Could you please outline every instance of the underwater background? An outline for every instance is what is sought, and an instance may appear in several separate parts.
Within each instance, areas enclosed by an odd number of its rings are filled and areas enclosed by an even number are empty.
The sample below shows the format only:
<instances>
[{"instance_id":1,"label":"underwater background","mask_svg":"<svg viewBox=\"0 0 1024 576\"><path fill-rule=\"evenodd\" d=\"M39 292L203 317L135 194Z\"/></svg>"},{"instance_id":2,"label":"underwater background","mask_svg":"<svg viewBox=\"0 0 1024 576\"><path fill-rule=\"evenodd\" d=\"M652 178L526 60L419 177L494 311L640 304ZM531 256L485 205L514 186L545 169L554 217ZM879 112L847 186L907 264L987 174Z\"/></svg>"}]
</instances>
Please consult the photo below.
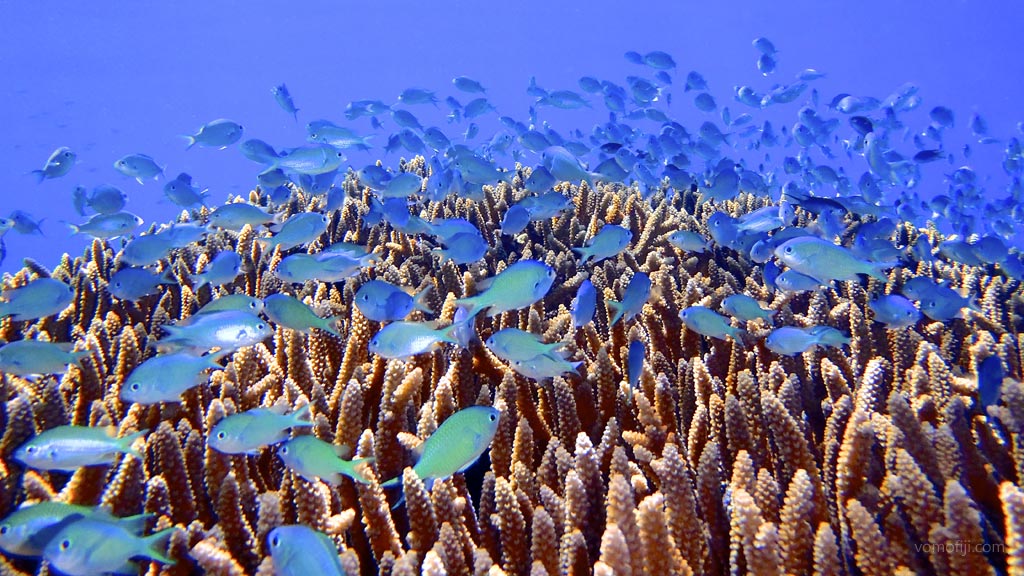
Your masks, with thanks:
<instances>
[{"instance_id":1,"label":"underwater background","mask_svg":"<svg viewBox=\"0 0 1024 576\"><path fill-rule=\"evenodd\" d=\"M501 7L478 2L0 2L0 273L0 574L705 574L1024 574L1024 288L1021 4L960 2L525 2Z\"/></svg>"}]
</instances>

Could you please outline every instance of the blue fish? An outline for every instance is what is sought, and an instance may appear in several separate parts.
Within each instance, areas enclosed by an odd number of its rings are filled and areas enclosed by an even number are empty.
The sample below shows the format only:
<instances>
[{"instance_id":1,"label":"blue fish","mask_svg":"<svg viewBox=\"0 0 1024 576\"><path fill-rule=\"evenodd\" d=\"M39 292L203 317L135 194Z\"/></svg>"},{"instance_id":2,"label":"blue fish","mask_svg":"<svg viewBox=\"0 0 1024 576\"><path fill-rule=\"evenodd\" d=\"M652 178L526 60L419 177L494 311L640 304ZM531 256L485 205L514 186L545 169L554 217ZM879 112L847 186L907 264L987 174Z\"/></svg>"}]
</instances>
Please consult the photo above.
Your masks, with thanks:
<instances>
[{"instance_id":1,"label":"blue fish","mask_svg":"<svg viewBox=\"0 0 1024 576\"><path fill-rule=\"evenodd\" d=\"M989 407L997 404L1000 398L1005 372L1001 359L997 356L989 356L979 363L977 370L977 385L979 397L983 411Z\"/></svg>"},{"instance_id":2,"label":"blue fish","mask_svg":"<svg viewBox=\"0 0 1024 576\"><path fill-rule=\"evenodd\" d=\"M644 343L639 340L635 340L630 343L628 350L628 357L627 361L628 367L628 381L631 390L637 386L642 372L645 355L646 353Z\"/></svg>"},{"instance_id":3,"label":"blue fish","mask_svg":"<svg viewBox=\"0 0 1024 576\"><path fill-rule=\"evenodd\" d=\"M405 319L414 310L420 310L431 315L433 311L423 302L433 286L429 285L414 296L397 286L381 280L372 280L363 284L356 293L354 303L361 313L368 319L380 322L387 322Z\"/></svg>"},{"instance_id":4,"label":"blue fish","mask_svg":"<svg viewBox=\"0 0 1024 576\"><path fill-rule=\"evenodd\" d=\"M587 279L581 283L571 304L570 312L573 322L574 328L579 328L592 321L596 310L597 296L596 290L591 281Z\"/></svg>"},{"instance_id":5,"label":"blue fish","mask_svg":"<svg viewBox=\"0 0 1024 576\"><path fill-rule=\"evenodd\" d=\"M623 294L622 300L618 302L606 299L606 305L612 314L612 318L609 325L614 326L619 320L628 320L640 312L650 296L651 282L646 273L636 272L632 277Z\"/></svg>"},{"instance_id":6,"label":"blue fish","mask_svg":"<svg viewBox=\"0 0 1024 576\"><path fill-rule=\"evenodd\" d=\"M299 109L295 107L293 100L285 84L283 83L271 89L271 91L279 107L287 113L293 115L294 120L297 121L297 113Z\"/></svg>"}]
</instances>

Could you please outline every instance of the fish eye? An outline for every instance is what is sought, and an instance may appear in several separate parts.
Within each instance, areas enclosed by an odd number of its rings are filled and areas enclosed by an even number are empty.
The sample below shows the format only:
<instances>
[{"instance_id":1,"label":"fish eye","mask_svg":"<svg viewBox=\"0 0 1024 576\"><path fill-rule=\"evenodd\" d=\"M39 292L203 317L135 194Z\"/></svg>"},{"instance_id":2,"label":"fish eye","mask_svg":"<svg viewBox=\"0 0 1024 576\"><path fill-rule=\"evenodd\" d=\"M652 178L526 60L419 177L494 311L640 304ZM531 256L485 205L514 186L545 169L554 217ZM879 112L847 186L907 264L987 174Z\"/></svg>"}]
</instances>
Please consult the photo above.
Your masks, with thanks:
<instances>
[{"instance_id":1,"label":"fish eye","mask_svg":"<svg viewBox=\"0 0 1024 576\"><path fill-rule=\"evenodd\" d=\"M222 439L226 438L226 433L222 431L220 431L219 433L218 431L217 437L218 439Z\"/></svg>"},{"instance_id":2,"label":"fish eye","mask_svg":"<svg viewBox=\"0 0 1024 576\"><path fill-rule=\"evenodd\" d=\"M794 251L793 250L792 246L790 246L785 248L785 253L790 254Z\"/></svg>"},{"instance_id":3,"label":"fish eye","mask_svg":"<svg viewBox=\"0 0 1024 576\"><path fill-rule=\"evenodd\" d=\"M249 305L250 308L255 309L257 308L256 303L254 302L250 302Z\"/></svg>"},{"instance_id":4,"label":"fish eye","mask_svg":"<svg viewBox=\"0 0 1024 576\"><path fill-rule=\"evenodd\" d=\"M26 451L30 454L33 454L37 452L37 447L33 446L29 446Z\"/></svg>"},{"instance_id":5,"label":"fish eye","mask_svg":"<svg viewBox=\"0 0 1024 576\"><path fill-rule=\"evenodd\" d=\"M369 296L368 294L364 294L362 297L362 299L364 302L368 302L369 300Z\"/></svg>"},{"instance_id":6,"label":"fish eye","mask_svg":"<svg viewBox=\"0 0 1024 576\"><path fill-rule=\"evenodd\" d=\"M260 331L264 330L266 326L263 324L261 323L257 325L257 330L261 330Z\"/></svg>"},{"instance_id":7,"label":"fish eye","mask_svg":"<svg viewBox=\"0 0 1024 576\"><path fill-rule=\"evenodd\" d=\"M10 528L6 525L2 525L1 527L0 525L0 535L6 535L9 529Z\"/></svg>"},{"instance_id":8,"label":"fish eye","mask_svg":"<svg viewBox=\"0 0 1024 576\"><path fill-rule=\"evenodd\" d=\"M140 384L138 383L134 383L129 387L134 391L138 391L140 387Z\"/></svg>"},{"instance_id":9,"label":"fish eye","mask_svg":"<svg viewBox=\"0 0 1024 576\"><path fill-rule=\"evenodd\" d=\"M287 446L285 446L280 449L280 454L285 455L288 453L288 449Z\"/></svg>"},{"instance_id":10,"label":"fish eye","mask_svg":"<svg viewBox=\"0 0 1024 576\"><path fill-rule=\"evenodd\" d=\"M272 537L271 542L271 546L276 548L280 545L280 541L279 537L276 535Z\"/></svg>"},{"instance_id":11,"label":"fish eye","mask_svg":"<svg viewBox=\"0 0 1024 576\"><path fill-rule=\"evenodd\" d=\"M64 541L60 542L59 547L62 550L66 550L70 548L71 544L70 540L62 540Z\"/></svg>"},{"instance_id":12,"label":"fish eye","mask_svg":"<svg viewBox=\"0 0 1024 576\"><path fill-rule=\"evenodd\" d=\"M496 415L494 415L493 413L489 415L489 420L492 422L496 421Z\"/></svg>"}]
</instances>

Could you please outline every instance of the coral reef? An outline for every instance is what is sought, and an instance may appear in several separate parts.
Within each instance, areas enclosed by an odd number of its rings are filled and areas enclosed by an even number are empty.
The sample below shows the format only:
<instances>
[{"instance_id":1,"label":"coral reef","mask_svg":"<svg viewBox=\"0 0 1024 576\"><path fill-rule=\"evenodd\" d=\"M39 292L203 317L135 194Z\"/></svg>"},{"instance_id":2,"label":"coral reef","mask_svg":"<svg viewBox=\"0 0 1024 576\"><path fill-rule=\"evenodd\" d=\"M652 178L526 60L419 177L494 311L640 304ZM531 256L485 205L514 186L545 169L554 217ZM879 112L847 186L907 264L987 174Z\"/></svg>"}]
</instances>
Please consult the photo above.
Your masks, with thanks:
<instances>
[{"instance_id":1,"label":"coral reef","mask_svg":"<svg viewBox=\"0 0 1024 576\"><path fill-rule=\"evenodd\" d=\"M255 243L256 231L218 232L162 262L181 281L137 302L115 300L104 287L119 261L114 246L96 240L81 258L66 258L51 272L32 262L4 283L13 287L50 274L76 289L72 307L35 323L0 319L0 337L7 341L40 336L89 350L90 356L63 376L31 381L7 374L0 379L0 517L24 502L50 499L107 507L118 516L153 512L158 527L176 526L168 551L176 565L150 565L149 574L271 574L266 538L276 525L301 523L330 535L352 574L812 574L1024 574L1024 400L1020 284L980 268L939 262L890 271L888 281L836 282L828 290L794 295L770 292L754 265L727 249L689 255L668 244L667 235L682 228L706 233L707 219L716 208L738 215L759 208L766 200L746 194L725 203L698 203L695 193L665 189L647 199L623 185L556 187L574 201L570 211L511 238L495 231L506 208L521 197L528 170L520 168L512 183L485 188L486 200L449 199L416 206L422 218L463 217L478 226L491 246L484 262L466 267L439 263L424 240L386 226L363 227L368 195L351 173L344 186L350 197L310 252L339 241L365 243L384 260L346 283L285 285L271 273L283 255ZM363 317L353 305L354 289L371 277L432 291L427 299L443 326L452 321L455 299L476 293L476 282L525 257L545 261L559 276L548 296L529 308L475 320L479 337L513 326L563 343L581 372L537 384L511 371L477 341L467 349L447 345L404 362L369 355L366 344L381 325ZM217 249L235 249L247 264L247 273L221 291L256 296L286 291L339 321L341 337L278 328L273 338L227 357L226 368L184 395L181 403L141 406L120 401L119 390L130 370L149 356L163 325L186 318L214 296L208 285L194 292L189 276ZM257 456L226 456L206 446L206 432L227 414L278 404L311 406L314 435L373 460L369 484L309 482L288 471L269 448ZM742 291L771 304L777 325L830 325L852 336L849 352L830 346L783 358L762 345L770 324L749 322L749 346L703 337L685 328L677 313L690 305L716 307L725 297ZM148 428L144 457L66 474L24 470L10 454L34 433L60 424L115 425L121 435ZM428 487L411 471L412 447L458 409L477 404L494 405L503 415L488 457L476 468ZM869 318L868 296L894 292L913 274L944 279L981 295L982 311L945 323L923 320L909 329L889 330ZM633 232L632 248L618 257L582 267L571 251L604 224L618 224ZM637 318L612 325L604 299L619 300L633 272L650 275L653 295ZM999 354L1008 367L1000 404L983 411L976 397L975 365L989 354ZM601 296L595 322L575 330L567 309L579 283L588 276ZM647 353L638 385L627 385L627 350L634 339L643 340ZM282 214L321 209L323 199L296 191ZM29 560L2 558L0 574L21 574L36 569ZM400 476L406 504L391 509L399 494L379 482ZM907 227L899 232L908 245L919 234L937 234ZM420 157L401 168L426 174ZM267 205L267 199L254 191L247 200Z\"/></svg>"}]
</instances>

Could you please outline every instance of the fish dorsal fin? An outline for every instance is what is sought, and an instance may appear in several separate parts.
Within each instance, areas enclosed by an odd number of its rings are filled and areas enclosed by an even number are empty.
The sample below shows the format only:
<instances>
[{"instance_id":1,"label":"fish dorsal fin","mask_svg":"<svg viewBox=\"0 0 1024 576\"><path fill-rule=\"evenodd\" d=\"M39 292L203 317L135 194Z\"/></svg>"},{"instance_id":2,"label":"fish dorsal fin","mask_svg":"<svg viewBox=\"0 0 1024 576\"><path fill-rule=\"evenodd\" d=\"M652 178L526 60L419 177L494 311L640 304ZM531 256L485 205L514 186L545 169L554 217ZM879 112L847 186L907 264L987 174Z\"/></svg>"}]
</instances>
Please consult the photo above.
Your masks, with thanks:
<instances>
[{"instance_id":1,"label":"fish dorsal fin","mask_svg":"<svg viewBox=\"0 0 1024 576\"><path fill-rule=\"evenodd\" d=\"M351 458L353 452L352 448L346 445L333 445L334 452L339 458L348 460L347 459Z\"/></svg>"},{"instance_id":2,"label":"fish dorsal fin","mask_svg":"<svg viewBox=\"0 0 1024 576\"><path fill-rule=\"evenodd\" d=\"M282 403L276 403L270 407L269 410L276 415L283 415L287 413L289 409L289 405Z\"/></svg>"}]
</instances>

